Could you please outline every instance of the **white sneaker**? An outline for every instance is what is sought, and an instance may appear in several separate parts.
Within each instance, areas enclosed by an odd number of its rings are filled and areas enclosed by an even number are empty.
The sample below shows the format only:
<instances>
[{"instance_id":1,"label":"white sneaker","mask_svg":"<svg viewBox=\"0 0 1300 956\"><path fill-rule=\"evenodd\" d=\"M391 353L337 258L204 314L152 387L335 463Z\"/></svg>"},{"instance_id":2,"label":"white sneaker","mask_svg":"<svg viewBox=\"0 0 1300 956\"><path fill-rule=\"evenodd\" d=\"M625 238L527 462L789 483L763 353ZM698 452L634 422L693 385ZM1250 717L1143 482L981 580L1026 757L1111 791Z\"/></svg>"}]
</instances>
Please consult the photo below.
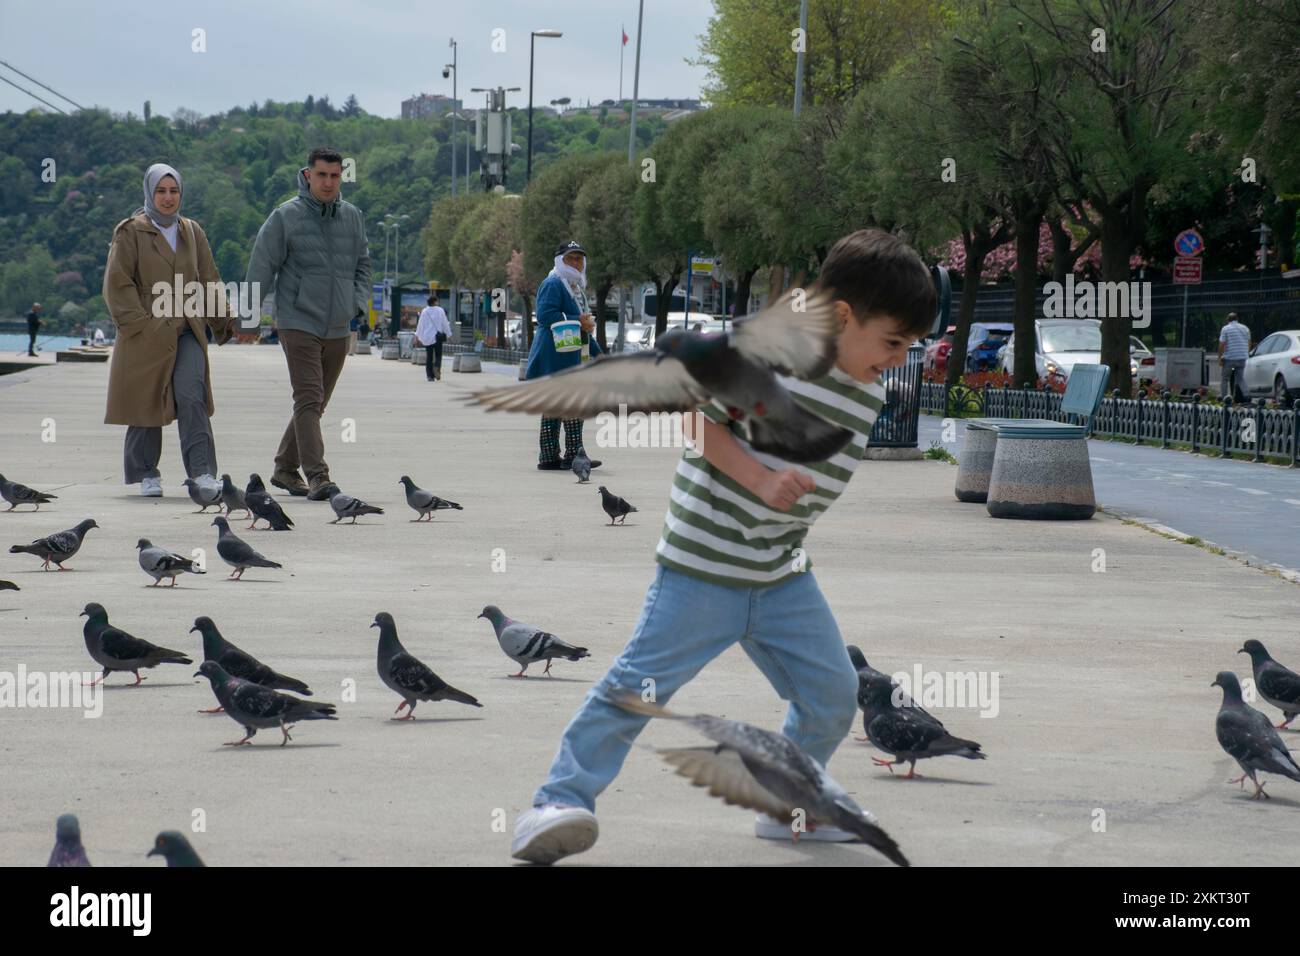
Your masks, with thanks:
<instances>
[{"instance_id":1,"label":"white sneaker","mask_svg":"<svg viewBox=\"0 0 1300 956\"><path fill-rule=\"evenodd\" d=\"M599 831L596 816L585 808L552 804L526 809L517 819L511 850L513 858L536 864L549 865L567 856L587 851L596 841Z\"/></svg>"},{"instance_id":2,"label":"white sneaker","mask_svg":"<svg viewBox=\"0 0 1300 956\"><path fill-rule=\"evenodd\" d=\"M163 492L160 477L145 477L140 484L140 495L146 497L163 497Z\"/></svg>"},{"instance_id":3,"label":"white sneaker","mask_svg":"<svg viewBox=\"0 0 1300 956\"><path fill-rule=\"evenodd\" d=\"M792 829L792 824L783 822L769 815L760 813L755 816L755 836L762 839L778 839L792 841L795 835ZM798 834L799 841L820 842L851 842L860 841L858 835L838 827L822 824ZM878 823L875 816L867 811L863 812L872 824Z\"/></svg>"},{"instance_id":4,"label":"white sneaker","mask_svg":"<svg viewBox=\"0 0 1300 956\"><path fill-rule=\"evenodd\" d=\"M203 474L194 479L196 486L202 491L215 495L220 493L223 487L221 482L213 476L209 474Z\"/></svg>"}]
</instances>

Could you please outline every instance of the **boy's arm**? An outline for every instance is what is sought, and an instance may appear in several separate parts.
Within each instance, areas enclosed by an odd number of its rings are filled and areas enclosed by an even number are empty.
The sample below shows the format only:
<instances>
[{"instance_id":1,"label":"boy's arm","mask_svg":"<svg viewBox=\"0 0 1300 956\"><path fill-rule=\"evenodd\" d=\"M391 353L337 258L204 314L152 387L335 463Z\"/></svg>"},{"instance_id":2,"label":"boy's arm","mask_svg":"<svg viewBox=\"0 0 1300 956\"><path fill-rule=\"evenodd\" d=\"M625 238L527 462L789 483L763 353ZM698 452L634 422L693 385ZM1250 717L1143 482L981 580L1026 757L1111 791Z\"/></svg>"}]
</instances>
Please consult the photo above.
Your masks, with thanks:
<instances>
[{"instance_id":1,"label":"boy's arm","mask_svg":"<svg viewBox=\"0 0 1300 956\"><path fill-rule=\"evenodd\" d=\"M796 469L790 468L775 470L769 468L745 451L728 428L701 415L700 419L702 431L697 445L705 459L776 511L788 511L802 496L816 488L813 479ZM688 414L683 416L683 433L688 440L695 442L697 416Z\"/></svg>"}]
</instances>

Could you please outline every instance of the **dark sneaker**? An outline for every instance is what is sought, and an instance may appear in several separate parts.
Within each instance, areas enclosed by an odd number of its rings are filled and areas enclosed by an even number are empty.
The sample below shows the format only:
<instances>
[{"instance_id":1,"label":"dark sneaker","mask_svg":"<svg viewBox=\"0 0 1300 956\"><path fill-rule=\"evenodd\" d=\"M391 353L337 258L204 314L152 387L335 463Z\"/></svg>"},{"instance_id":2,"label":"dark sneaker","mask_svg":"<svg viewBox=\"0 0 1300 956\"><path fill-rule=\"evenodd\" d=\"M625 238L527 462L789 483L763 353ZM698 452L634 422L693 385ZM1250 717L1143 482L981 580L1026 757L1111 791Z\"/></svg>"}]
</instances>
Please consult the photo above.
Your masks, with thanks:
<instances>
[{"instance_id":1,"label":"dark sneaker","mask_svg":"<svg viewBox=\"0 0 1300 956\"><path fill-rule=\"evenodd\" d=\"M328 479L324 479L313 484L306 497L310 501L325 501L340 493L338 486Z\"/></svg>"},{"instance_id":2,"label":"dark sneaker","mask_svg":"<svg viewBox=\"0 0 1300 956\"><path fill-rule=\"evenodd\" d=\"M538 470L567 470L569 466L559 459L549 461L539 462L537 466Z\"/></svg>"},{"instance_id":3,"label":"dark sneaker","mask_svg":"<svg viewBox=\"0 0 1300 956\"><path fill-rule=\"evenodd\" d=\"M309 488L297 473L287 473L275 472L271 478L271 484L286 491L293 496L304 496L309 494Z\"/></svg>"}]
</instances>

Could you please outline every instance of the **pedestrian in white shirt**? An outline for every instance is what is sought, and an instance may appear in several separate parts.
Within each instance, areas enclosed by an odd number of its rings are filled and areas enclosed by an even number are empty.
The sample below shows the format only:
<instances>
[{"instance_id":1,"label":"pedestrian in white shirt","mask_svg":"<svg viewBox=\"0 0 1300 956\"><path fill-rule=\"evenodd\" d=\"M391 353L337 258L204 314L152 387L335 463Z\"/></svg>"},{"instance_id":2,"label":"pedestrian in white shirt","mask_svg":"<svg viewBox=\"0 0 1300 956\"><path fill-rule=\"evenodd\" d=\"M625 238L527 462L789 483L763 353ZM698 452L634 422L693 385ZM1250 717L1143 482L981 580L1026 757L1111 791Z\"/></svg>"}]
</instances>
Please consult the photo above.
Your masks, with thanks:
<instances>
[{"instance_id":1,"label":"pedestrian in white shirt","mask_svg":"<svg viewBox=\"0 0 1300 956\"><path fill-rule=\"evenodd\" d=\"M416 338L419 344L426 349L426 374L429 381L441 380L442 345L451 333L451 327L445 312L437 303L436 296L432 295L427 298L427 305L420 313L416 331Z\"/></svg>"}]
</instances>

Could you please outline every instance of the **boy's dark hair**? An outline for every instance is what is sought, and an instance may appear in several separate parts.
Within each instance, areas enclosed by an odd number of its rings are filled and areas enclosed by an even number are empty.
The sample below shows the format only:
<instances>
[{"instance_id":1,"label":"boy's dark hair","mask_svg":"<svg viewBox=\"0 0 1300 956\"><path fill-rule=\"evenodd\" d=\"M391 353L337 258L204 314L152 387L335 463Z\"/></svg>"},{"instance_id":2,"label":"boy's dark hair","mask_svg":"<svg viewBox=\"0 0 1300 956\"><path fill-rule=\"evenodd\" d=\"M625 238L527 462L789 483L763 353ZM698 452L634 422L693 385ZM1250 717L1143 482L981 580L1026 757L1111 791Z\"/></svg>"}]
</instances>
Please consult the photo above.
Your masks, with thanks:
<instances>
[{"instance_id":1,"label":"boy's dark hair","mask_svg":"<svg viewBox=\"0 0 1300 956\"><path fill-rule=\"evenodd\" d=\"M436 295L431 294L427 299L427 305L432 307L437 305L437 300Z\"/></svg>"},{"instance_id":2,"label":"boy's dark hair","mask_svg":"<svg viewBox=\"0 0 1300 956\"><path fill-rule=\"evenodd\" d=\"M920 337L932 329L937 313L937 294L929 271L916 252L898 237L879 229L863 229L838 239L823 263L817 286L849 304L859 322L864 322L872 315L886 314L896 319L905 333Z\"/></svg>"},{"instance_id":3,"label":"boy's dark hair","mask_svg":"<svg viewBox=\"0 0 1300 956\"><path fill-rule=\"evenodd\" d=\"M312 149L308 156L307 165L309 168L314 166L315 162L319 160L329 163L337 163L342 164L343 159L340 153L336 150L330 147L324 146L319 146Z\"/></svg>"}]
</instances>

